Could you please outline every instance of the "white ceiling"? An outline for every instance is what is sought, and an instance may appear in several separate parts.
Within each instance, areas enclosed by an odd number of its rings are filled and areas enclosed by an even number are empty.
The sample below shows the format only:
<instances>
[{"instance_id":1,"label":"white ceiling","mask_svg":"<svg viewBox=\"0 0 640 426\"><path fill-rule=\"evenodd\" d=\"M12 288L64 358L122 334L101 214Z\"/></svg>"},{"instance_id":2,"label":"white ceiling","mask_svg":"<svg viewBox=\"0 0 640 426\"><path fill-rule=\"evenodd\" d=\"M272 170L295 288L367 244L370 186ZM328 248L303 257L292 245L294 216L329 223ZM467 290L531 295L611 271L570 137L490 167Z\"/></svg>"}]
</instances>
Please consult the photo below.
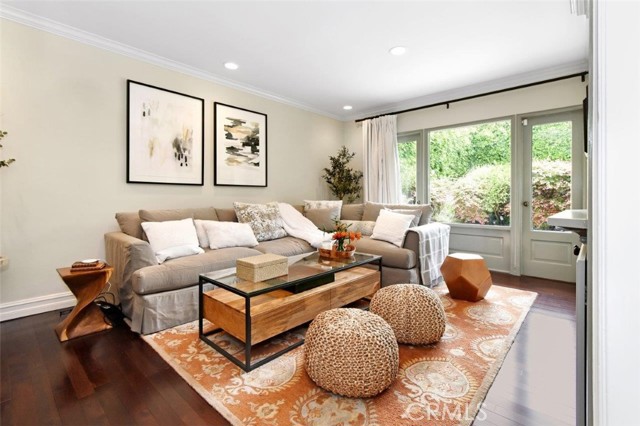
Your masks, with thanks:
<instances>
[{"instance_id":1,"label":"white ceiling","mask_svg":"<svg viewBox=\"0 0 640 426\"><path fill-rule=\"evenodd\" d=\"M569 0L475 1L95 1L3 1L2 16L161 64L339 119L347 120L450 99L454 95L467 95L586 70L588 51L588 23L586 17L570 14ZM390 55L387 50L398 45L406 46L408 53L399 57ZM239 69L231 72L222 66L227 61L237 62ZM354 106L352 112L341 109L346 104Z\"/></svg>"}]
</instances>

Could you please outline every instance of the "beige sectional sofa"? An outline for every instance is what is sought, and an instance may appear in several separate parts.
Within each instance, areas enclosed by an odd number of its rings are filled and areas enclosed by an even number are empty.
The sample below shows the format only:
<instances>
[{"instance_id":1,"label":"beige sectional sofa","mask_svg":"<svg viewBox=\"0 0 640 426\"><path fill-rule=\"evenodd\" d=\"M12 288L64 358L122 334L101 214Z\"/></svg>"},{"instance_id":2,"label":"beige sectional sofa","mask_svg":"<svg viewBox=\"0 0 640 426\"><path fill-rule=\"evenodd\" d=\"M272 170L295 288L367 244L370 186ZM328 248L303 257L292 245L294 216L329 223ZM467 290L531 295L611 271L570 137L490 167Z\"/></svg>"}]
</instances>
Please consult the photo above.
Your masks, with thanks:
<instances>
[{"instance_id":1,"label":"beige sectional sofa","mask_svg":"<svg viewBox=\"0 0 640 426\"><path fill-rule=\"evenodd\" d=\"M235 267L236 259L266 253L273 253L288 257L316 251L307 241L289 236L269 241L263 241L253 248L243 247L232 247L213 250L206 248L204 253L168 260L159 264L150 245L145 239L141 222L160 222L190 218L206 220L238 221L233 208L205 208L162 210L141 210L137 212L116 213L116 218L121 231L105 233L106 261L115 268L111 281L132 330L139 333L147 334L197 319L198 311L198 274ZM407 232L403 245L399 247L385 241L375 240L365 236L357 242L357 251L382 255L382 286L407 282L420 283L419 235L413 227ZM340 219L352 221L375 221L383 205L374 203L342 205ZM431 215L430 205L414 206L388 206L390 208L420 208L422 212L418 226L427 228ZM301 212L303 206L295 206Z\"/></svg>"}]
</instances>

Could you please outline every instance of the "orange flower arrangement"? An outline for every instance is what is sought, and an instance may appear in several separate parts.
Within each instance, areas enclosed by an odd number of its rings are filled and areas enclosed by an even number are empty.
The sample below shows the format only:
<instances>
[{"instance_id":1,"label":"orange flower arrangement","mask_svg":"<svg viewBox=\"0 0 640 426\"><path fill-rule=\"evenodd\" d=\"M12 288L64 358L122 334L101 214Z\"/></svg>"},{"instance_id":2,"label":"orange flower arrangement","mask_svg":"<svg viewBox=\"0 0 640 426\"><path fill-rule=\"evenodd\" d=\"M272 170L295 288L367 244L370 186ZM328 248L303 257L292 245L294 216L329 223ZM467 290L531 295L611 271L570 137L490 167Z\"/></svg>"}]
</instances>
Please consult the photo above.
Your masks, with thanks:
<instances>
[{"instance_id":1,"label":"orange flower arrangement","mask_svg":"<svg viewBox=\"0 0 640 426\"><path fill-rule=\"evenodd\" d=\"M356 247L352 244L356 241L362 238L361 232L357 232L347 231L351 224L347 225L339 221L335 221L335 226L336 228L332 236L332 240L334 240L334 246L337 251L348 251Z\"/></svg>"}]
</instances>

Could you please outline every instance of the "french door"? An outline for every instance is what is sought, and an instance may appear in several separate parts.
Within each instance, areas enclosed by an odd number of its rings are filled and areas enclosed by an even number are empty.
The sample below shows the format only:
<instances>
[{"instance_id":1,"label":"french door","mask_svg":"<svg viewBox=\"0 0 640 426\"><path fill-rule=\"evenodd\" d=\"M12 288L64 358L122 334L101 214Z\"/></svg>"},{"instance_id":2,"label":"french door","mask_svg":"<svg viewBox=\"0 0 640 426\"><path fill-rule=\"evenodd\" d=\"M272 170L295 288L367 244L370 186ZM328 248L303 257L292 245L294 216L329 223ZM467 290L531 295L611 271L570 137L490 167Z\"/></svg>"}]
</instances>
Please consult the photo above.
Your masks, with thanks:
<instances>
[{"instance_id":1,"label":"french door","mask_svg":"<svg viewBox=\"0 0 640 426\"><path fill-rule=\"evenodd\" d=\"M586 189L583 175L586 168L582 116L582 110L523 118L522 123L524 168L523 172L521 272L524 275L571 282L575 282L576 260L573 247L580 243L577 234L557 229L547 223L547 217L557 212L568 209L582 209L586 198Z\"/></svg>"}]
</instances>

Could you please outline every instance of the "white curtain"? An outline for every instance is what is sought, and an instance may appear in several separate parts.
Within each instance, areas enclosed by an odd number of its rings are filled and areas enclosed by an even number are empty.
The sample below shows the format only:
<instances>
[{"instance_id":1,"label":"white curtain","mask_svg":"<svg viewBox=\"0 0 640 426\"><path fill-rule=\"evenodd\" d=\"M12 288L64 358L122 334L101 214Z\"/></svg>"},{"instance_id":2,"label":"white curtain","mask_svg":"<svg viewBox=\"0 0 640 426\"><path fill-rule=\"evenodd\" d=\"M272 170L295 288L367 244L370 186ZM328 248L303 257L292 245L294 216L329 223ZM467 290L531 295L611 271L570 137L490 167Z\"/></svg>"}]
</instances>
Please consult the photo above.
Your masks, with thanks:
<instances>
[{"instance_id":1,"label":"white curtain","mask_svg":"<svg viewBox=\"0 0 640 426\"><path fill-rule=\"evenodd\" d=\"M364 170L364 200L373 202L386 203L399 203L401 196L401 188L398 153L397 148L397 120L395 115L388 115L364 121L362 129L363 134Z\"/></svg>"}]
</instances>

